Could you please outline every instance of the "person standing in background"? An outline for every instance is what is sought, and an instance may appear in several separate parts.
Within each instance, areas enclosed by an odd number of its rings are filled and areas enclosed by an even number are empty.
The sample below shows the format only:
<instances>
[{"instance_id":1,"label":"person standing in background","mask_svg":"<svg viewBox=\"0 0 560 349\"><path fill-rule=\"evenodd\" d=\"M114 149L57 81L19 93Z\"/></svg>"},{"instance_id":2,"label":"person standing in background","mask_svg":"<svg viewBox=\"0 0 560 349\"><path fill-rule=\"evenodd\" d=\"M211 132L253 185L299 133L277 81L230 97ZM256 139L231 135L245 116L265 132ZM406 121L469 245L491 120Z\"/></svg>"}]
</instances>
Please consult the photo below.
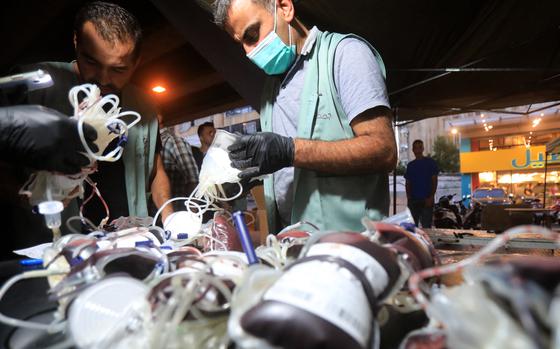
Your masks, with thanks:
<instances>
[{"instance_id":1,"label":"person standing in background","mask_svg":"<svg viewBox=\"0 0 560 349\"><path fill-rule=\"evenodd\" d=\"M430 228L432 225L432 219L434 200L434 196L437 189L438 180L437 176L439 172L436 162L432 158L423 156L424 149L423 140L414 140L412 147L415 159L409 163L405 174L406 184L406 190L408 205L414 219L416 226L420 222L423 228Z\"/></svg>"},{"instance_id":2,"label":"person standing in background","mask_svg":"<svg viewBox=\"0 0 560 349\"><path fill-rule=\"evenodd\" d=\"M213 141L216 131L216 130L212 122L206 122L198 126L197 133L201 143L201 148L192 147L192 152L197 164L199 171L200 171L202 164L203 159L205 155Z\"/></svg>"},{"instance_id":3,"label":"person standing in background","mask_svg":"<svg viewBox=\"0 0 560 349\"><path fill-rule=\"evenodd\" d=\"M198 128L197 132L201 142L201 150L203 154L206 154L208 150L214 139L215 133L216 135L216 130L212 122L207 122L202 124L198 127Z\"/></svg>"},{"instance_id":4,"label":"person standing in background","mask_svg":"<svg viewBox=\"0 0 560 349\"><path fill-rule=\"evenodd\" d=\"M199 171L190 147L183 139L175 134L171 128L160 128L160 134L162 145L161 156L165 170L169 178L171 189L171 195L173 198L178 197L188 197L195 188L198 182ZM182 201L174 201L173 206L176 211L183 210L185 208Z\"/></svg>"}]
</instances>

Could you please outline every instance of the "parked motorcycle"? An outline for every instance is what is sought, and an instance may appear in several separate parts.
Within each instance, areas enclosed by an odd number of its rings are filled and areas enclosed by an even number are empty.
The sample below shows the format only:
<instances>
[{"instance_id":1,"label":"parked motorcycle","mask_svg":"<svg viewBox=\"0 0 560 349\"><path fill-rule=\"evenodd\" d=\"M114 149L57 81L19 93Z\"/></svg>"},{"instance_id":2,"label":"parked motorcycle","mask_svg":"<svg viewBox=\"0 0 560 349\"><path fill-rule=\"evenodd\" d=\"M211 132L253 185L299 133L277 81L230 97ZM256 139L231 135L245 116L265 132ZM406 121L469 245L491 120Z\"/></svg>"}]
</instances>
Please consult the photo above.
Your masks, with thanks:
<instances>
[{"instance_id":1,"label":"parked motorcycle","mask_svg":"<svg viewBox=\"0 0 560 349\"><path fill-rule=\"evenodd\" d=\"M463 216L463 229L481 229L482 211L483 207L481 203L475 200L471 200L471 203L469 209L468 208ZM467 195L465 200L470 199L470 195Z\"/></svg>"},{"instance_id":2,"label":"parked motorcycle","mask_svg":"<svg viewBox=\"0 0 560 349\"><path fill-rule=\"evenodd\" d=\"M458 229L462 228L462 220L460 210L455 203L452 203L452 200L455 194L450 195L445 195L441 197L438 202L434 206L433 221L435 228Z\"/></svg>"}]
</instances>

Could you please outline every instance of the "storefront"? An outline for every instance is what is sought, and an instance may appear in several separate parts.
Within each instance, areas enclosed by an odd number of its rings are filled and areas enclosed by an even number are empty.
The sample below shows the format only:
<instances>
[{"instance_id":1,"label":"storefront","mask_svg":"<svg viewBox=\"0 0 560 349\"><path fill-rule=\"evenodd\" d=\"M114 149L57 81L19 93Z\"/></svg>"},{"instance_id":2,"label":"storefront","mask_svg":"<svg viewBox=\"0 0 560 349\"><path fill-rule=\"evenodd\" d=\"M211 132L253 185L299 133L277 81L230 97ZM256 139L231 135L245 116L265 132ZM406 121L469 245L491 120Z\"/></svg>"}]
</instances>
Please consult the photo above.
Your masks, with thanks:
<instances>
[{"instance_id":1,"label":"storefront","mask_svg":"<svg viewBox=\"0 0 560 349\"><path fill-rule=\"evenodd\" d=\"M460 155L460 162L463 184L463 194L470 194L479 188L501 188L509 195L513 195L514 199L535 198L542 200L546 189L546 204L551 205L556 198L560 198L560 157L556 155L549 155L546 162L546 172L545 165L546 146L542 145L534 146L519 146L501 150L471 151L462 151Z\"/></svg>"}]
</instances>

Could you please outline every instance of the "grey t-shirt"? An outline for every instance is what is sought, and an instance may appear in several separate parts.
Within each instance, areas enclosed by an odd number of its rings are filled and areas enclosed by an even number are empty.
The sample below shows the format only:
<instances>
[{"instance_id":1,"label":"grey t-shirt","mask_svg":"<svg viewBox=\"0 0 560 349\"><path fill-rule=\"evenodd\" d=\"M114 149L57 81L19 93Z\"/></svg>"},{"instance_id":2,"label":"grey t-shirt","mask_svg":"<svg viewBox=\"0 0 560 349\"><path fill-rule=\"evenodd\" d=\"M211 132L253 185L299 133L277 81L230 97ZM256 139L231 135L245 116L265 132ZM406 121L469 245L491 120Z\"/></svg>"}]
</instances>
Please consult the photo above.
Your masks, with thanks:
<instances>
[{"instance_id":1,"label":"grey t-shirt","mask_svg":"<svg viewBox=\"0 0 560 349\"><path fill-rule=\"evenodd\" d=\"M338 96L344 111L350 121L364 111L379 106L390 107L383 75L376 58L368 45L364 42L355 38L347 38L342 40L336 48L334 62L334 80ZM272 125L273 132L286 136L295 138L297 134L297 125L300 107L300 99L308 63L306 59L316 40L318 29L314 26L310 31L301 53L283 81L273 106ZM294 169L291 167L282 169L274 173L274 188L277 207L282 220L282 225L290 224L293 201L293 183Z\"/></svg>"}]
</instances>

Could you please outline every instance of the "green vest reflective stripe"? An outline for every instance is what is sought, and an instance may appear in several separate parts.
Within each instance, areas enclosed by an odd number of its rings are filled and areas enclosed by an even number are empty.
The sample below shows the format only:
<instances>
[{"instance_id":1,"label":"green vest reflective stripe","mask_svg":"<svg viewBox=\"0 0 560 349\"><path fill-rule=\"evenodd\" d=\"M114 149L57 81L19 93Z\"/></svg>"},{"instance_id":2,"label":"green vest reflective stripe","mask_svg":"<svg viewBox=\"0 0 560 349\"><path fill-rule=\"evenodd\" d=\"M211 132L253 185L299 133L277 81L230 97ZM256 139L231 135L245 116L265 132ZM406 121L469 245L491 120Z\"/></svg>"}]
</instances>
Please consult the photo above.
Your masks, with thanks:
<instances>
[{"instance_id":1,"label":"green vest reflective stripe","mask_svg":"<svg viewBox=\"0 0 560 349\"><path fill-rule=\"evenodd\" d=\"M361 220L365 215L372 219L378 219L388 214L389 202L389 194L388 173L362 175L336 175L303 169L295 168L293 186L294 200L291 222L308 221L318 226L321 230L352 231L363 231ZM307 58L308 62L301 99L301 105L298 118L297 138L331 141L354 138L354 134L347 117L339 101L334 80L334 58L336 47L341 40L348 37L355 37L367 43L366 41L352 34L345 35L336 33L319 32L314 47ZM270 78L265 85L260 115L262 130L268 132L272 131L272 117L273 105L280 83L279 78ZM281 227L276 207L272 175L264 180L264 187L269 227L269 233L277 233ZM385 67L378 52L370 46L385 76Z\"/></svg>"},{"instance_id":2,"label":"green vest reflective stripe","mask_svg":"<svg viewBox=\"0 0 560 349\"><path fill-rule=\"evenodd\" d=\"M129 215L132 216L144 217L148 216L148 210L147 205L150 189L151 177L154 166L154 160L158 133L157 112L153 107L142 98L142 94L137 91L132 87L123 89L123 100L125 104L123 111L128 110L139 112L143 120L129 130L129 137L123 153L123 159L125 171L125 178Z\"/></svg>"}]
</instances>

